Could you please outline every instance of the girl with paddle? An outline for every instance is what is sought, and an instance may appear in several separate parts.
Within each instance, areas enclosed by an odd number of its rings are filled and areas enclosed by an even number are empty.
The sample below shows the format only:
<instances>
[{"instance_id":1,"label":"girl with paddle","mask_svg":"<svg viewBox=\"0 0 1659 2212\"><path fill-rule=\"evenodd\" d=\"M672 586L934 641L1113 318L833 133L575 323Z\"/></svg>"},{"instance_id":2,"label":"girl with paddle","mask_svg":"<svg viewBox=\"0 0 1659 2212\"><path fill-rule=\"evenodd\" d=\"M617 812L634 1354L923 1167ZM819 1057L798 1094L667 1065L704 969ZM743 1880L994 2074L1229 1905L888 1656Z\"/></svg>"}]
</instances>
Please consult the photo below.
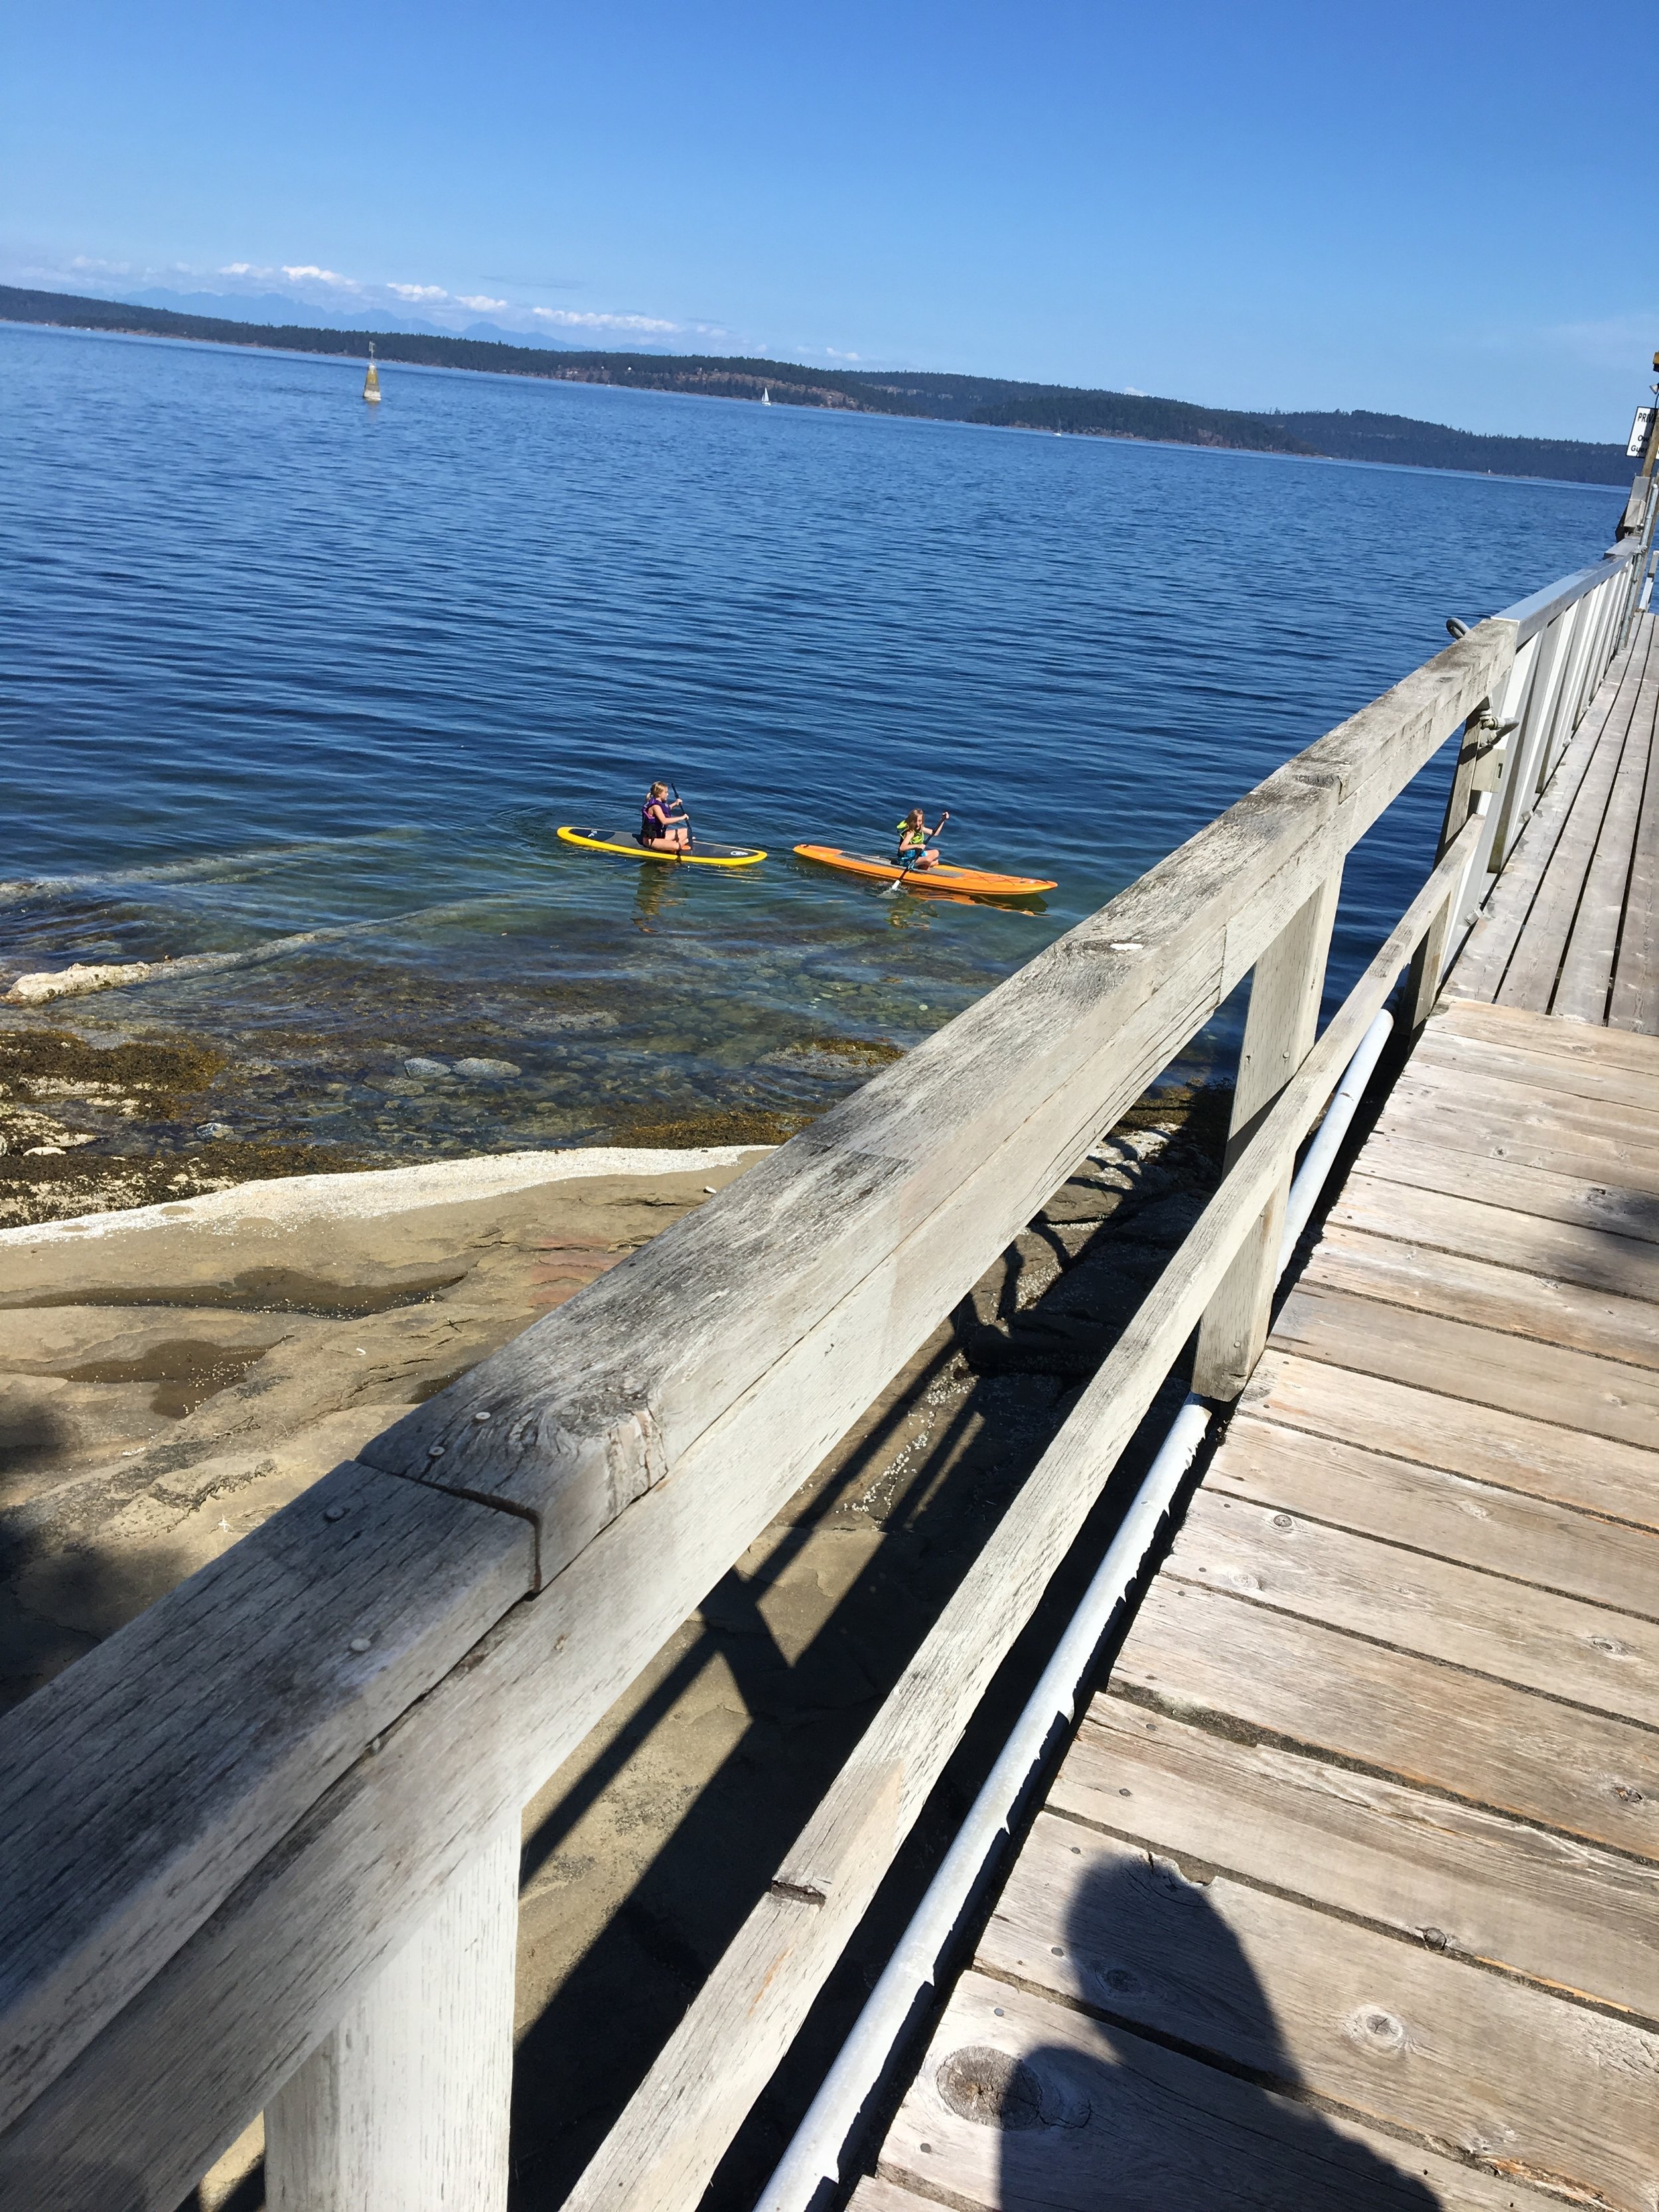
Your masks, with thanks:
<instances>
[{"instance_id":1,"label":"girl with paddle","mask_svg":"<svg viewBox=\"0 0 1659 2212\"><path fill-rule=\"evenodd\" d=\"M639 842L648 849L677 852L689 851L692 842L690 820L676 792L671 805L668 784L659 781L653 783L642 810Z\"/></svg>"},{"instance_id":2,"label":"girl with paddle","mask_svg":"<svg viewBox=\"0 0 1659 2212\"><path fill-rule=\"evenodd\" d=\"M939 836L950 818L949 810L942 811L939 823L931 830L926 825L924 810L915 806L896 826L899 836L896 864L907 872L933 867L940 859L938 848L929 847L929 840Z\"/></svg>"}]
</instances>

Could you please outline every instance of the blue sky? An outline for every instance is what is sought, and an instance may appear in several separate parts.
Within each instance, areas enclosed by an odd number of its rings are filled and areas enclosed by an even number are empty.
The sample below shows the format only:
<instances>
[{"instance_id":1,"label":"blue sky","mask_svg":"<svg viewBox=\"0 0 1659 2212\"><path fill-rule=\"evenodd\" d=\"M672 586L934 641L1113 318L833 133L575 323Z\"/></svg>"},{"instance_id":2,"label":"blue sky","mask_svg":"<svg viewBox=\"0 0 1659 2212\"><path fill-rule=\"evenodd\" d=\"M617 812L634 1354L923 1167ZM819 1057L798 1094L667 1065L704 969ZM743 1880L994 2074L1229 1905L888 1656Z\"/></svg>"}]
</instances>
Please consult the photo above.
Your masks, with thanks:
<instances>
[{"instance_id":1,"label":"blue sky","mask_svg":"<svg viewBox=\"0 0 1659 2212\"><path fill-rule=\"evenodd\" d=\"M1146 391L1224 405L1379 407L1485 429L1623 441L1659 333L1659 287L1638 137L1651 11L1614 0L1593 11L1534 4L1103 4L698 5L285 2L282 8L85 0L72 9L14 8L0 39L7 90L0 280L86 291L278 292L349 308L541 329L568 341L947 368Z\"/></svg>"}]
</instances>

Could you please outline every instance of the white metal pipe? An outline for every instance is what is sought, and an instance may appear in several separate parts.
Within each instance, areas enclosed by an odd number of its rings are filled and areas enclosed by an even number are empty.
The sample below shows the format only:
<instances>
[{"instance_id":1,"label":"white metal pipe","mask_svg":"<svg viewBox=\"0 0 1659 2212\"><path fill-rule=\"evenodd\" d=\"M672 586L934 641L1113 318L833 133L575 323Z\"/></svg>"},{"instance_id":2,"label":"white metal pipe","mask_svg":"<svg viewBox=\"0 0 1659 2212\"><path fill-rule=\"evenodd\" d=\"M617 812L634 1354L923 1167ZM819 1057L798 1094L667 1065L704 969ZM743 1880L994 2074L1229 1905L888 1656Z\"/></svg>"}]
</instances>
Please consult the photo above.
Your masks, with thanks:
<instances>
[{"instance_id":1,"label":"white metal pipe","mask_svg":"<svg viewBox=\"0 0 1659 2212\"><path fill-rule=\"evenodd\" d=\"M1139 1571L1158 1528L1193 1464L1213 1416L1213 1408L1189 1394L1178 1413L1088 1589L911 1921L757 2203L754 2212L804 2212L823 2184L838 2178L841 2154L859 2113L882 2074L921 1990L933 1984L940 1957L961 1920L1000 1838L1007 1833L1058 1721L1074 1718L1078 1699L1115 1610ZM1381 1012L1367 1030L1340 1081L1289 1194L1278 1273L1283 1273L1393 1027L1392 1017Z\"/></svg>"},{"instance_id":2,"label":"white metal pipe","mask_svg":"<svg viewBox=\"0 0 1659 2212\"><path fill-rule=\"evenodd\" d=\"M1313 1211L1366 1087L1394 1027L1393 1017L1385 1011L1379 1013L1365 1033L1340 1082L1288 1194L1277 1273L1283 1273Z\"/></svg>"},{"instance_id":3,"label":"white metal pipe","mask_svg":"<svg viewBox=\"0 0 1659 2212\"><path fill-rule=\"evenodd\" d=\"M909 1925L757 2203L756 2212L802 2212L823 2181L835 2179L847 2135L903 2028L919 1992L932 1983L939 1960L1000 1837L1006 1832L1059 1719L1073 1717L1078 1695L1115 1609L1139 1571L1161 1521L1192 1465L1212 1416L1205 1402L1189 1395L1177 1414L1123 1522Z\"/></svg>"}]
</instances>

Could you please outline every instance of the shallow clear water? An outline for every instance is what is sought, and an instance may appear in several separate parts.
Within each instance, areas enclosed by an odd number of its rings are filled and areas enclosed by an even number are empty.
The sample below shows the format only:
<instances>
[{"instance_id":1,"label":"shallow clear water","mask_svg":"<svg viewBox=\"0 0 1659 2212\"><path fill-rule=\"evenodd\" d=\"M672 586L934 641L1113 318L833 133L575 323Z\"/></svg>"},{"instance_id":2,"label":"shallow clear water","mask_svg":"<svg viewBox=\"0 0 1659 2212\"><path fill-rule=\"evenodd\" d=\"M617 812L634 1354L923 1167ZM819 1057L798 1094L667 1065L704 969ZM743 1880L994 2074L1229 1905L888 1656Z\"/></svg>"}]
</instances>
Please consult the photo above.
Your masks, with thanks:
<instances>
[{"instance_id":1,"label":"shallow clear water","mask_svg":"<svg viewBox=\"0 0 1659 2212\"><path fill-rule=\"evenodd\" d=\"M78 1001L51 1016L93 1034L187 1032L226 1042L246 1074L236 1127L343 1143L364 1157L629 1135L732 1109L808 1110L856 1079L857 1057L814 1040L911 1045L1133 878L1285 758L1440 647L1447 613L1478 617L1597 555L1617 521L1616 492L1012 433L392 368L371 410L352 363L0 326L8 453L0 492L10 672L1 708L0 971L239 947L317 927L356 924L349 935L258 967ZM904 806L951 807L948 857L1059 879L1035 912L886 896L793 859L802 839L880 848ZM1420 880L1444 793L1437 773L1394 810L1350 862L1333 983L1348 981ZM652 776L672 778L707 834L767 845L755 872L672 871L561 847L561 822L632 823ZM409 1054L510 1060L513 1080L410 1079Z\"/></svg>"}]
</instances>

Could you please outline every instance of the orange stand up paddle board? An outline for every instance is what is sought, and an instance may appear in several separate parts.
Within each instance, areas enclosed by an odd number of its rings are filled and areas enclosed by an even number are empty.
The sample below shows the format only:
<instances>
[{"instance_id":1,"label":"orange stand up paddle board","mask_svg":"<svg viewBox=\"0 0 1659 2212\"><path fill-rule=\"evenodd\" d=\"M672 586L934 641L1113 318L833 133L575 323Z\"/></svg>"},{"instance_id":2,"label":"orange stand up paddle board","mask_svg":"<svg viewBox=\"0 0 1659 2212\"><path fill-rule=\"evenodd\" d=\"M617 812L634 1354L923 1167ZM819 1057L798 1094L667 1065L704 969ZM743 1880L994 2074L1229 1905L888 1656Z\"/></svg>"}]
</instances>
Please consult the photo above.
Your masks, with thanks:
<instances>
[{"instance_id":1,"label":"orange stand up paddle board","mask_svg":"<svg viewBox=\"0 0 1659 2212\"><path fill-rule=\"evenodd\" d=\"M933 890L985 898L1019 899L1030 897L1057 887L1056 881L938 863L928 868L903 869L890 860L848 853L842 848L815 844L798 844L793 849L797 855L838 871L892 885L898 883L915 891Z\"/></svg>"}]
</instances>

